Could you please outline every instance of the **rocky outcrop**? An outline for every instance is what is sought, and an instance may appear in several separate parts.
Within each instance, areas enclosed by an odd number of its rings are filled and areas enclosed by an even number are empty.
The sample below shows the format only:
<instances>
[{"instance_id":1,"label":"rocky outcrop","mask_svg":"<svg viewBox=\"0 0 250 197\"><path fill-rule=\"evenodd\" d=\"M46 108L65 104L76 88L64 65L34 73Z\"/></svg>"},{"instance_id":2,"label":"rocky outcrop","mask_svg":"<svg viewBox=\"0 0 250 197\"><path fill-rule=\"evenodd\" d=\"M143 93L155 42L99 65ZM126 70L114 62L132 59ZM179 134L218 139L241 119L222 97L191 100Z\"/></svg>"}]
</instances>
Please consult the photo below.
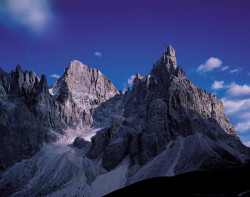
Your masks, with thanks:
<instances>
[{"instance_id":1,"label":"rocky outcrop","mask_svg":"<svg viewBox=\"0 0 250 197\"><path fill-rule=\"evenodd\" d=\"M104 102L115 96L115 95L120 93L114 86L111 81L102 74L99 70L91 68L85 65L78 61L74 60L70 64L68 68L65 71L63 75L52 87L50 91L54 98L54 100L58 101L60 105L59 110L60 115L61 113L61 120L66 127L72 127L74 128L86 126L90 127L93 123L93 117L94 109L100 106ZM96 117L101 117L103 110L106 113L104 114L111 113L112 109L105 107L99 112L96 112Z\"/></svg>"},{"instance_id":2,"label":"rocky outcrop","mask_svg":"<svg viewBox=\"0 0 250 197\"><path fill-rule=\"evenodd\" d=\"M91 143L87 141L80 137L76 137L73 143L73 146L79 148L80 149L84 148Z\"/></svg>"},{"instance_id":3,"label":"rocky outcrop","mask_svg":"<svg viewBox=\"0 0 250 197\"><path fill-rule=\"evenodd\" d=\"M154 64L150 74L144 77L139 74L137 74L133 82L133 87L132 91L128 91L123 95L122 102L124 106L124 110L123 115L112 119L110 128L100 131L97 135L92 138L92 147L88 155L92 159L102 157L103 166L108 170L115 168L126 156L129 156L134 166L143 166L162 153L167 150L168 152L169 169L171 169L168 173L178 174L186 171L212 168L239 165L250 159L250 150L242 144L234 128L229 122L228 118L223 111L223 104L216 96L198 88L188 80L181 67L177 65L174 49L170 45L161 58ZM198 156L200 152L201 146L199 138L207 142L204 148L202 147L202 155ZM182 140L190 139L186 143L180 141ZM192 158L192 161L186 162L188 158ZM158 173L157 176L161 176L165 174ZM173 145L179 143L179 147ZM151 168L157 168L157 164ZM190 150L189 146L193 146Z\"/></svg>"},{"instance_id":4,"label":"rocky outcrop","mask_svg":"<svg viewBox=\"0 0 250 197\"><path fill-rule=\"evenodd\" d=\"M0 70L0 126L0 132L1 136L0 141L0 171L4 170L16 162L34 155L40 148L43 142L50 142L56 140L56 136L50 131L62 132L61 125L57 116L56 110L56 106L51 96L48 91L47 81L44 75L39 79L34 72L23 71L19 64L16 68L15 72L7 73L2 70Z\"/></svg>"}]
</instances>

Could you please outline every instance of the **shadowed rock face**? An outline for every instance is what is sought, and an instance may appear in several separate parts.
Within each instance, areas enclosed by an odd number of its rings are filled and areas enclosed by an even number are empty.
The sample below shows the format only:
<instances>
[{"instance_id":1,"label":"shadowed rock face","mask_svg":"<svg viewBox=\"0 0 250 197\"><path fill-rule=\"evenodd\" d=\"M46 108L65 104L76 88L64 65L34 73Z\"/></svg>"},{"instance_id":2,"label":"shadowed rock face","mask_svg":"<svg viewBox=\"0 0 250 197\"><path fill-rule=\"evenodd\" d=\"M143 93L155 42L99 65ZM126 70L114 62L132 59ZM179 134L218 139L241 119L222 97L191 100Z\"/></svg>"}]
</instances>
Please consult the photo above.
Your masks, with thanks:
<instances>
[{"instance_id":1,"label":"shadowed rock face","mask_svg":"<svg viewBox=\"0 0 250 197\"><path fill-rule=\"evenodd\" d=\"M70 63L70 65L65 71L63 75L52 87L50 91L56 101L60 103L59 113L60 113L65 126L69 126L74 128L86 126L91 126L93 122L93 111L104 102L108 100L117 94L119 94L119 92L114 86L111 81L102 74L99 70L91 68L85 65L78 61L75 60Z\"/></svg>"},{"instance_id":2,"label":"shadowed rock face","mask_svg":"<svg viewBox=\"0 0 250 197\"><path fill-rule=\"evenodd\" d=\"M75 139L73 143L73 146L78 148L81 149L87 146L90 142L87 141L80 137L79 137L75 138Z\"/></svg>"},{"instance_id":3,"label":"shadowed rock face","mask_svg":"<svg viewBox=\"0 0 250 197\"><path fill-rule=\"evenodd\" d=\"M153 158L158 158L162 161L160 154L165 152L165 157L169 159L165 163L166 168L164 172L153 173L148 169L148 174L143 171L141 175L135 178L131 178L132 182L136 180L153 176L162 176L166 174L176 174L191 170L195 170L238 165L247 161L250 157L249 149L242 144L234 128L230 123L227 116L223 112L223 104L216 96L208 93L204 90L198 88L188 80L181 67L177 66L174 50L170 45L161 58L154 64L150 74L144 77L139 74L137 74L133 82L133 87L132 91L128 91L123 95L122 102L124 106L124 112L122 116L117 117L119 124L111 124L110 128L98 132L98 134L92 138L92 148L87 156L93 159L102 157L103 166L108 170L115 168L128 154L134 166L149 164ZM151 164L152 169L162 168L163 163L154 161Z\"/></svg>"},{"instance_id":4,"label":"shadowed rock face","mask_svg":"<svg viewBox=\"0 0 250 197\"><path fill-rule=\"evenodd\" d=\"M39 79L34 72L23 71L19 64L16 68L15 72L7 73L0 69L0 136L1 134L0 143L0 170L4 170L16 162L35 154L40 148L43 142L50 142L55 140L56 138L51 132L51 130L62 132L61 124L58 116L56 112L56 106L51 95L49 93L46 78L44 75Z\"/></svg>"}]
</instances>

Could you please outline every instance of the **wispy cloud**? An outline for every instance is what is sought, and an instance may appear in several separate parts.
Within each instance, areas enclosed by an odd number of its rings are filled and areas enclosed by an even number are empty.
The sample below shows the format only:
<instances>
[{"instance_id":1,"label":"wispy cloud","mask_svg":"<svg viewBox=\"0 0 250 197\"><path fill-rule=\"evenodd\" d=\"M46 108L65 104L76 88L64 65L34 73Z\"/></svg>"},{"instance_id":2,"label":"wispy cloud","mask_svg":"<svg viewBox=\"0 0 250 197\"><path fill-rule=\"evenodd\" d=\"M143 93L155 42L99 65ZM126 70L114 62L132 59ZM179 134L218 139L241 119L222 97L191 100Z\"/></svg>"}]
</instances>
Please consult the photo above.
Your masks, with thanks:
<instances>
[{"instance_id":1,"label":"wispy cloud","mask_svg":"<svg viewBox=\"0 0 250 197\"><path fill-rule=\"evenodd\" d=\"M231 74L239 72L241 70L237 69L232 69L234 70L230 70L230 73L233 73Z\"/></svg>"},{"instance_id":2,"label":"wispy cloud","mask_svg":"<svg viewBox=\"0 0 250 197\"><path fill-rule=\"evenodd\" d=\"M235 83L231 83L228 87L230 88L227 91L227 92L229 95L234 97L239 96L243 96L250 95L250 86L246 85L247 84L243 85L240 85Z\"/></svg>"},{"instance_id":3,"label":"wispy cloud","mask_svg":"<svg viewBox=\"0 0 250 197\"><path fill-rule=\"evenodd\" d=\"M228 98L224 98L220 99L222 100L224 108L225 113L229 115L231 115L235 114L239 112L243 113L244 111L246 112L250 110L250 99L241 99L235 100Z\"/></svg>"},{"instance_id":4,"label":"wispy cloud","mask_svg":"<svg viewBox=\"0 0 250 197\"><path fill-rule=\"evenodd\" d=\"M135 75L131 75L129 79L128 77L128 83L130 87L133 83L133 81L136 76Z\"/></svg>"},{"instance_id":5,"label":"wispy cloud","mask_svg":"<svg viewBox=\"0 0 250 197\"><path fill-rule=\"evenodd\" d=\"M60 75L55 74L51 74L50 77L58 79L59 77L60 79Z\"/></svg>"},{"instance_id":6,"label":"wispy cloud","mask_svg":"<svg viewBox=\"0 0 250 197\"><path fill-rule=\"evenodd\" d=\"M236 125L235 126L236 131L243 135L248 135L248 134L250 131L250 120L249 122L250 115L249 110L250 112L250 98L245 99L241 99L235 100L228 98L224 98L220 99L222 100L224 108L224 112L228 115L235 118L237 121Z\"/></svg>"},{"instance_id":7,"label":"wispy cloud","mask_svg":"<svg viewBox=\"0 0 250 197\"><path fill-rule=\"evenodd\" d=\"M250 121L243 121L245 122L241 122L237 123L236 128L236 129L239 133L243 133L250 130Z\"/></svg>"},{"instance_id":8,"label":"wispy cloud","mask_svg":"<svg viewBox=\"0 0 250 197\"><path fill-rule=\"evenodd\" d=\"M127 80L127 83L122 84L124 85L123 92L122 90L123 94L128 90L126 89L130 88L133 84L133 81L136 76L135 75L131 75ZM128 88L127 87L128 85Z\"/></svg>"},{"instance_id":9,"label":"wispy cloud","mask_svg":"<svg viewBox=\"0 0 250 197\"><path fill-rule=\"evenodd\" d=\"M39 35L43 33L47 30L48 30L53 20L53 16L51 8L51 2L48 0L4 0L0 2L0 13L5 17L2 17L2 21L6 26L11 27L23 27L27 29L31 32Z\"/></svg>"},{"instance_id":10,"label":"wispy cloud","mask_svg":"<svg viewBox=\"0 0 250 197\"><path fill-rule=\"evenodd\" d=\"M100 58L102 57L102 53L97 51L93 54L96 56Z\"/></svg>"},{"instance_id":11,"label":"wispy cloud","mask_svg":"<svg viewBox=\"0 0 250 197\"><path fill-rule=\"evenodd\" d=\"M214 70L216 68L217 68L221 67L222 63L223 62L219 59L214 57L212 57L208 59L205 63L200 65L197 69L197 71L203 73Z\"/></svg>"},{"instance_id":12,"label":"wispy cloud","mask_svg":"<svg viewBox=\"0 0 250 197\"><path fill-rule=\"evenodd\" d=\"M245 85L240 85L236 83L232 82L231 84L225 84L224 81L217 81L215 80L211 87L212 90L227 89L226 94L227 92L227 96L233 97L237 97L246 96L250 95L250 85L244 84Z\"/></svg>"},{"instance_id":13,"label":"wispy cloud","mask_svg":"<svg viewBox=\"0 0 250 197\"><path fill-rule=\"evenodd\" d=\"M216 90L224 88L224 81L215 81L212 85L211 89Z\"/></svg>"},{"instance_id":14,"label":"wispy cloud","mask_svg":"<svg viewBox=\"0 0 250 197\"><path fill-rule=\"evenodd\" d=\"M223 66L221 69L221 71L225 71L231 67L227 66Z\"/></svg>"}]
</instances>

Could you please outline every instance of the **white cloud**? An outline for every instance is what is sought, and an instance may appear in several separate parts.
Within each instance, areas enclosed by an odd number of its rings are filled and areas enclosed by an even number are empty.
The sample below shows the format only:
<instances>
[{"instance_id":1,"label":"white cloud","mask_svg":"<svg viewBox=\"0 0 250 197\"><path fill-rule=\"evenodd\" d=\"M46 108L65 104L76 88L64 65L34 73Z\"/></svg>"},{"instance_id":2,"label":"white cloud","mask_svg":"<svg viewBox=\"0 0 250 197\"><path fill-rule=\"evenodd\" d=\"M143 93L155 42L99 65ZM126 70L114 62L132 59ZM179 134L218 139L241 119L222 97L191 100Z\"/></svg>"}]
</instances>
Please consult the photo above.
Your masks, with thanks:
<instances>
[{"instance_id":1,"label":"white cloud","mask_svg":"<svg viewBox=\"0 0 250 197\"><path fill-rule=\"evenodd\" d=\"M60 75L55 74L51 74L53 75L50 75L50 77L58 79L59 77L60 79Z\"/></svg>"},{"instance_id":2,"label":"white cloud","mask_svg":"<svg viewBox=\"0 0 250 197\"><path fill-rule=\"evenodd\" d=\"M222 89L227 89L226 93L227 93L228 96L233 97L237 97L250 95L250 85L245 85L247 84L241 85L237 84L237 83L225 84L224 81L214 81L214 82L211 87L212 90L218 90L224 88Z\"/></svg>"},{"instance_id":3,"label":"white cloud","mask_svg":"<svg viewBox=\"0 0 250 197\"><path fill-rule=\"evenodd\" d=\"M206 73L205 72L211 71L216 68L218 68L222 65L222 61L221 60L217 58L212 57L208 59L205 63L206 64L202 64L197 68L197 72L198 71L202 73Z\"/></svg>"},{"instance_id":4,"label":"white cloud","mask_svg":"<svg viewBox=\"0 0 250 197\"><path fill-rule=\"evenodd\" d=\"M94 52L95 56L100 57L102 57L102 53L100 52L95 52L95 54Z\"/></svg>"},{"instance_id":5,"label":"white cloud","mask_svg":"<svg viewBox=\"0 0 250 197\"><path fill-rule=\"evenodd\" d=\"M243 96L250 95L250 86L246 85L247 84L240 86L242 85L239 85L235 83L231 83L229 86L229 90L226 92L231 96Z\"/></svg>"},{"instance_id":6,"label":"white cloud","mask_svg":"<svg viewBox=\"0 0 250 197\"><path fill-rule=\"evenodd\" d=\"M244 142L244 145L250 147L250 141L246 141L248 142Z\"/></svg>"},{"instance_id":7,"label":"white cloud","mask_svg":"<svg viewBox=\"0 0 250 197\"><path fill-rule=\"evenodd\" d=\"M229 71L231 72L229 73L233 73L231 74L239 72L239 69L234 69Z\"/></svg>"},{"instance_id":8,"label":"white cloud","mask_svg":"<svg viewBox=\"0 0 250 197\"><path fill-rule=\"evenodd\" d=\"M133 81L136 76L135 75L131 75L127 80L127 83L122 84L124 85L124 87L122 92L123 94L133 85ZM127 86L128 84L128 89Z\"/></svg>"},{"instance_id":9,"label":"white cloud","mask_svg":"<svg viewBox=\"0 0 250 197\"><path fill-rule=\"evenodd\" d=\"M24 27L29 30L33 33L37 34L41 34L45 31L49 29L49 26L53 20L53 17L51 9L51 2L48 0L3 0L0 4L1 10L0 8L0 12L3 16L3 22L8 26L12 26L9 24L9 20L13 26Z\"/></svg>"},{"instance_id":10,"label":"white cloud","mask_svg":"<svg viewBox=\"0 0 250 197\"><path fill-rule=\"evenodd\" d=\"M223 66L221 69L221 71L224 71L228 69L230 67L228 66Z\"/></svg>"},{"instance_id":11,"label":"white cloud","mask_svg":"<svg viewBox=\"0 0 250 197\"><path fill-rule=\"evenodd\" d=\"M128 83L130 87L133 83L133 81L136 76L135 75L131 75L129 79L128 77Z\"/></svg>"},{"instance_id":12,"label":"white cloud","mask_svg":"<svg viewBox=\"0 0 250 197\"><path fill-rule=\"evenodd\" d=\"M216 90L224 88L224 81L215 81L212 85L211 89Z\"/></svg>"},{"instance_id":13,"label":"white cloud","mask_svg":"<svg viewBox=\"0 0 250 197\"><path fill-rule=\"evenodd\" d=\"M229 115L235 114L239 112L249 111L250 109L250 99L234 100L232 100L227 98L223 98L220 100L222 100L224 108L225 113Z\"/></svg>"},{"instance_id":14,"label":"white cloud","mask_svg":"<svg viewBox=\"0 0 250 197\"><path fill-rule=\"evenodd\" d=\"M224 99L221 99L223 103L225 113L230 116L237 117L237 118L239 121L236 125L235 127L237 132L241 133L245 133L249 131L250 131L250 120L249 122L250 115L249 110L250 112L250 99L235 100L231 100L226 98L222 98Z\"/></svg>"},{"instance_id":15,"label":"white cloud","mask_svg":"<svg viewBox=\"0 0 250 197\"><path fill-rule=\"evenodd\" d=\"M236 131L240 132L238 133L243 133L250 130L250 121L243 121L245 122L241 122L237 123L236 127Z\"/></svg>"}]
</instances>

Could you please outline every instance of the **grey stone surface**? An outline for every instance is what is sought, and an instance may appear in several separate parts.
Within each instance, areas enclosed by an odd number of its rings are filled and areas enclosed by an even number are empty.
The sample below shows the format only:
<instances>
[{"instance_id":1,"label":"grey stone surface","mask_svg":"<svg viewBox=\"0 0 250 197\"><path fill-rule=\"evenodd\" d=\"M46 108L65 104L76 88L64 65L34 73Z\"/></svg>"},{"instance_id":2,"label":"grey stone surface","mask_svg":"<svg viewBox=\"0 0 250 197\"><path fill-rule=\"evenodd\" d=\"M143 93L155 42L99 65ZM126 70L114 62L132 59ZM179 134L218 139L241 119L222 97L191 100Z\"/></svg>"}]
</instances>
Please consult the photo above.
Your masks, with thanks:
<instances>
[{"instance_id":1,"label":"grey stone surface","mask_svg":"<svg viewBox=\"0 0 250 197\"><path fill-rule=\"evenodd\" d=\"M50 91L54 99L60 103L59 113L61 114L61 120L66 127L70 127L77 128L85 126L92 126L94 120L93 119L94 109L100 106L103 102L107 101L117 94L119 94L119 92L114 86L111 81L102 74L99 70L90 68L79 61L75 60L70 63L69 67L65 69L63 76L53 85ZM102 109L104 110L98 110L101 112L95 112L95 116L101 119L101 115L97 114L111 113L111 109L108 107ZM96 125L102 124L95 121ZM108 121L103 120L104 124ZM106 105L110 105L108 102Z\"/></svg>"}]
</instances>

